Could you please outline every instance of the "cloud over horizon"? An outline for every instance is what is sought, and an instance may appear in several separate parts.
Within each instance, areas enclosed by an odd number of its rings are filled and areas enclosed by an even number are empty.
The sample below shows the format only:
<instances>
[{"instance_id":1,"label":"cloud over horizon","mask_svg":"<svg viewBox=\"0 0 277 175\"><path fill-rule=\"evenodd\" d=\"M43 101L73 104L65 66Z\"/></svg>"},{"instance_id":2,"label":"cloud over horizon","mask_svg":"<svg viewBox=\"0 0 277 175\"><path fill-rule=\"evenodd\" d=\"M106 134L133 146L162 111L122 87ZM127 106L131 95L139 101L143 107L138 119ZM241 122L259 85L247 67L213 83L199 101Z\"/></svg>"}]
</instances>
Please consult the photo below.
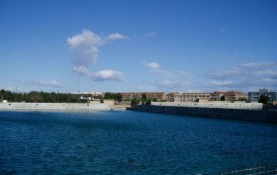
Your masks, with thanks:
<instances>
[{"instance_id":1,"label":"cloud over horizon","mask_svg":"<svg viewBox=\"0 0 277 175\"><path fill-rule=\"evenodd\" d=\"M277 89L277 62L254 62L241 64L228 68L221 69L215 68L211 68L197 74L192 75L189 73L181 71L176 71L172 72L163 70L157 62L148 62L143 64L153 76L160 78L156 82L149 85L156 87L158 90L173 91L183 91L183 92L192 90L196 92L203 91L216 91L220 90L225 91L236 90L245 92L252 91L256 91L263 88L272 89L272 90ZM191 76L196 77L198 78L192 78Z\"/></svg>"},{"instance_id":2,"label":"cloud over horizon","mask_svg":"<svg viewBox=\"0 0 277 175\"><path fill-rule=\"evenodd\" d=\"M212 85L233 89L251 90L263 88L276 89L277 87L277 63L275 62L252 62L250 63L240 64L240 65L226 69L213 69L206 71L206 75L210 80L210 85Z\"/></svg>"},{"instance_id":3,"label":"cloud over horizon","mask_svg":"<svg viewBox=\"0 0 277 175\"><path fill-rule=\"evenodd\" d=\"M90 65L96 64L99 52L99 48L112 41L125 39L129 39L130 38L119 33L114 33L110 34L107 36L102 37L87 29L83 29L81 33L67 38L67 43L69 50L72 55L72 60L73 66L74 64L73 71L78 75L87 77L95 81L119 81L123 80L124 76L122 72L115 70L101 70L95 73L90 71L89 68Z\"/></svg>"},{"instance_id":4,"label":"cloud over horizon","mask_svg":"<svg viewBox=\"0 0 277 175\"><path fill-rule=\"evenodd\" d=\"M172 73L168 71L166 71L160 68L160 65L156 62L146 62L148 63L144 63L145 67L147 67L149 72L156 76L166 78L168 79L174 77L174 73Z\"/></svg>"},{"instance_id":5,"label":"cloud over horizon","mask_svg":"<svg viewBox=\"0 0 277 175\"><path fill-rule=\"evenodd\" d=\"M148 68L148 72L161 79L161 80L154 83L153 86L154 86L161 90L170 91L180 91L180 89L190 89L191 87L191 82L188 80L189 74L183 71L170 72L165 70L161 69L159 63L155 62L146 62L148 63L144 63L144 66Z\"/></svg>"}]
</instances>

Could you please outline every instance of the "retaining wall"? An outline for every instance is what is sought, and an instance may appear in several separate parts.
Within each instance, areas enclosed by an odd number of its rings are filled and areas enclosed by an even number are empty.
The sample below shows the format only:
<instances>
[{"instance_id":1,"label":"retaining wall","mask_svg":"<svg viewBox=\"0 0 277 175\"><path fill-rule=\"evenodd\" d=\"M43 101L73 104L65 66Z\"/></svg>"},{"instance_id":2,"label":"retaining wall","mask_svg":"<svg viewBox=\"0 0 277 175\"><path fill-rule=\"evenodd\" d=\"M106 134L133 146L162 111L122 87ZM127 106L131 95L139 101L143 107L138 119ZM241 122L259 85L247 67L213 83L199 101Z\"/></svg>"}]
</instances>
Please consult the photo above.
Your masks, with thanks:
<instances>
[{"instance_id":1,"label":"retaining wall","mask_svg":"<svg viewBox=\"0 0 277 175\"><path fill-rule=\"evenodd\" d=\"M179 115L192 116L206 117L213 118L232 119L241 120L257 121L266 122L277 123L277 111L275 110L259 110L239 109L235 109L213 108L208 108L192 107L170 106L163 106L149 105L151 106L143 105L136 105L133 110L135 111L146 112L160 113L169 114Z\"/></svg>"},{"instance_id":2,"label":"retaining wall","mask_svg":"<svg viewBox=\"0 0 277 175\"><path fill-rule=\"evenodd\" d=\"M110 109L108 105L106 104L99 104L81 103L0 103L0 110L56 110L75 111L82 110L86 111L95 110L108 110Z\"/></svg>"},{"instance_id":3,"label":"retaining wall","mask_svg":"<svg viewBox=\"0 0 277 175\"><path fill-rule=\"evenodd\" d=\"M151 105L160 106L174 106L191 107L208 108L216 108L233 109L246 109L255 110L259 110L263 109L263 104L261 103L238 103L214 102L200 103L182 102L151 102Z\"/></svg>"}]
</instances>

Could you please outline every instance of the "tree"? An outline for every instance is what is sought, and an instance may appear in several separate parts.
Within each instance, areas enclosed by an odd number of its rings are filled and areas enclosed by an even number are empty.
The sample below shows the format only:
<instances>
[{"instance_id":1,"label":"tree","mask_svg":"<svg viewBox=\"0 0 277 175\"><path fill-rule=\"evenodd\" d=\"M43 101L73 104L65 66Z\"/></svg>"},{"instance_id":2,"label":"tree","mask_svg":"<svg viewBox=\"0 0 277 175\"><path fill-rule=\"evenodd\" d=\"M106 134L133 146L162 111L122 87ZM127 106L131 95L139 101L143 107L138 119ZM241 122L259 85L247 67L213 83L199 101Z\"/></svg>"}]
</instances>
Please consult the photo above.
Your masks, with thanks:
<instances>
[{"instance_id":1,"label":"tree","mask_svg":"<svg viewBox=\"0 0 277 175\"><path fill-rule=\"evenodd\" d=\"M135 107L134 106L139 104L140 100L136 98L133 98L131 101L131 107Z\"/></svg>"},{"instance_id":2,"label":"tree","mask_svg":"<svg viewBox=\"0 0 277 175\"><path fill-rule=\"evenodd\" d=\"M4 99L5 90L3 88L0 92L1 100L5 100Z\"/></svg>"},{"instance_id":3,"label":"tree","mask_svg":"<svg viewBox=\"0 0 277 175\"><path fill-rule=\"evenodd\" d=\"M147 98L146 94L143 93L141 98L142 104L145 104L146 100L147 102Z\"/></svg>"},{"instance_id":4,"label":"tree","mask_svg":"<svg viewBox=\"0 0 277 175\"><path fill-rule=\"evenodd\" d=\"M147 99L147 97L145 93L143 93L141 99L143 100L141 101L146 101Z\"/></svg>"},{"instance_id":5,"label":"tree","mask_svg":"<svg viewBox=\"0 0 277 175\"><path fill-rule=\"evenodd\" d=\"M122 100L122 94L121 93L117 93L113 94L115 93L106 92L104 95L104 99L114 99L116 101L121 102Z\"/></svg>"},{"instance_id":6,"label":"tree","mask_svg":"<svg viewBox=\"0 0 277 175\"><path fill-rule=\"evenodd\" d=\"M118 94L114 94L114 98L116 101L121 102L122 100L122 94L120 93L116 93Z\"/></svg>"},{"instance_id":7,"label":"tree","mask_svg":"<svg viewBox=\"0 0 277 175\"><path fill-rule=\"evenodd\" d=\"M108 92L107 91L104 95L104 99L113 99L113 97L112 93Z\"/></svg>"},{"instance_id":8,"label":"tree","mask_svg":"<svg viewBox=\"0 0 277 175\"><path fill-rule=\"evenodd\" d=\"M6 91L2 89L0 93L1 93L1 96L2 100L6 100L10 101L14 98L11 97L13 97L13 93L10 91Z\"/></svg>"},{"instance_id":9,"label":"tree","mask_svg":"<svg viewBox=\"0 0 277 175\"><path fill-rule=\"evenodd\" d=\"M147 99L146 103L144 104L147 105L151 105L151 99Z\"/></svg>"},{"instance_id":10,"label":"tree","mask_svg":"<svg viewBox=\"0 0 277 175\"><path fill-rule=\"evenodd\" d=\"M268 104L270 100L268 96L262 95L261 95L258 102L260 103L267 104Z\"/></svg>"}]
</instances>

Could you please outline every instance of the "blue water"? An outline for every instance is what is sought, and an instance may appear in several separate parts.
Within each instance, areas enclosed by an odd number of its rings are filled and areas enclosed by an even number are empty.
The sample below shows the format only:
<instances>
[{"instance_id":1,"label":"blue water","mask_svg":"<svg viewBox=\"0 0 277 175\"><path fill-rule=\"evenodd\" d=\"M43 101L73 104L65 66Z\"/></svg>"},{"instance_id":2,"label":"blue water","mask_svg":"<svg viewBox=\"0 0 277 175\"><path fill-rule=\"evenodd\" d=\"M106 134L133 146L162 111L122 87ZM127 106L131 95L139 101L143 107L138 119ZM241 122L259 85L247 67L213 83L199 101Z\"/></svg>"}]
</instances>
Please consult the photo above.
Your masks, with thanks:
<instances>
[{"instance_id":1,"label":"blue water","mask_svg":"<svg viewBox=\"0 0 277 175\"><path fill-rule=\"evenodd\" d=\"M226 120L156 114L127 111L107 111L103 112L74 113L58 112L0 112L0 174L118 174L219 174L224 170L261 163L276 162L277 154L277 125L263 123Z\"/></svg>"}]
</instances>

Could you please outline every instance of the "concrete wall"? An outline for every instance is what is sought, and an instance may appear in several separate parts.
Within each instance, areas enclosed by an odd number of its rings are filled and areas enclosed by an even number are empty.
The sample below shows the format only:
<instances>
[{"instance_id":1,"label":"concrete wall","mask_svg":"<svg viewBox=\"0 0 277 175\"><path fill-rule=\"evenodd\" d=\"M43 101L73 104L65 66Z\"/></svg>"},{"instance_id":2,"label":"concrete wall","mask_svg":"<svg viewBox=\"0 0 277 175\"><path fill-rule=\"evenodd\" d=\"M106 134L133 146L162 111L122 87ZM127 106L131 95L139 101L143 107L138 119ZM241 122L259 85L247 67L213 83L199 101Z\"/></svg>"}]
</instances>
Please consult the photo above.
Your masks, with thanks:
<instances>
[{"instance_id":1,"label":"concrete wall","mask_svg":"<svg viewBox=\"0 0 277 175\"><path fill-rule=\"evenodd\" d=\"M259 103L237 103L215 102L200 103L196 103L182 102L184 103L178 102L151 102L151 105L156 106L175 106L188 107L205 108L215 108L232 109L242 109L255 110L259 110L263 109L263 104Z\"/></svg>"},{"instance_id":2,"label":"concrete wall","mask_svg":"<svg viewBox=\"0 0 277 175\"><path fill-rule=\"evenodd\" d=\"M103 100L104 104L106 104L110 106L113 106L115 104L115 100L113 99L105 99Z\"/></svg>"},{"instance_id":3,"label":"concrete wall","mask_svg":"<svg viewBox=\"0 0 277 175\"><path fill-rule=\"evenodd\" d=\"M189 107L165 106L149 105L151 106L143 105L136 105L134 109L135 111L146 112L160 113L169 114L179 115L192 116L206 117L213 118L232 119L241 120L257 121L266 122L277 123L277 110L264 110L234 109L212 108Z\"/></svg>"},{"instance_id":4,"label":"concrete wall","mask_svg":"<svg viewBox=\"0 0 277 175\"><path fill-rule=\"evenodd\" d=\"M0 110L57 110L74 111L83 110L87 111L92 110L108 110L110 109L108 105L104 104L99 104L81 103L11 103L7 102L9 103L0 103Z\"/></svg>"}]
</instances>

